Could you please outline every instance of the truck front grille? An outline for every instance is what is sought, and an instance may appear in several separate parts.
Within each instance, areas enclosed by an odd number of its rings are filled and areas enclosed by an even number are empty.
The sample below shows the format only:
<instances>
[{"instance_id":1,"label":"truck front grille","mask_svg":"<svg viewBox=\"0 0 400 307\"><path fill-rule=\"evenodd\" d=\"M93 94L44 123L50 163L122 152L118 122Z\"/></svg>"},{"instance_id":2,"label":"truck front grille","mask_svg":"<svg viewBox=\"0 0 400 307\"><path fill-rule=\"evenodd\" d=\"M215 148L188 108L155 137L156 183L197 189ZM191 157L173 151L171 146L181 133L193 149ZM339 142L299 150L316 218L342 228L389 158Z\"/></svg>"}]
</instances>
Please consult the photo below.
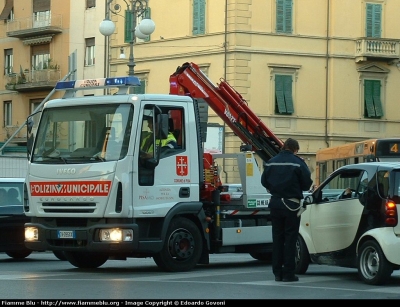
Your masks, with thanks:
<instances>
[{"instance_id":1,"label":"truck front grille","mask_svg":"<svg viewBox=\"0 0 400 307\"><path fill-rule=\"evenodd\" d=\"M45 213L92 213L95 211L96 207L96 203L91 203L83 202L81 203L42 203L42 207Z\"/></svg>"}]
</instances>

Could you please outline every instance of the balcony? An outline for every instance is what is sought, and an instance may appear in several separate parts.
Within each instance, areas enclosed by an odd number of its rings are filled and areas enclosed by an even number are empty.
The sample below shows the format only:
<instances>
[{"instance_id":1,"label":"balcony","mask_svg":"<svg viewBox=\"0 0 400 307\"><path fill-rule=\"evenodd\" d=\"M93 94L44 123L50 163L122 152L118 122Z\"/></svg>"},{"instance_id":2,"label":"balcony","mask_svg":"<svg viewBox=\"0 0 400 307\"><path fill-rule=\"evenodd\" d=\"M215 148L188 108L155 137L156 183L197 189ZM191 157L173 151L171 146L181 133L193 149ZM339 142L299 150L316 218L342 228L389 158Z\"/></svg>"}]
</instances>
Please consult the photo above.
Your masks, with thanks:
<instances>
[{"instance_id":1,"label":"balcony","mask_svg":"<svg viewBox=\"0 0 400 307\"><path fill-rule=\"evenodd\" d=\"M22 39L32 38L38 36L51 36L57 34L62 33L62 15L52 14L47 18L43 18L38 20L31 17L20 19L11 20L7 22L6 33L8 37L14 37Z\"/></svg>"},{"instance_id":2,"label":"balcony","mask_svg":"<svg viewBox=\"0 0 400 307\"><path fill-rule=\"evenodd\" d=\"M399 40L392 39L374 38L361 38L356 41L356 55L355 53L357 63L368 61L384 61L391 62L394 60L400 60Z\"/></svg>"},{"instance_id":3,"label":"balcony","mask_svg":"<svg viewBox=\"0 0 400 307\"><path fill-rule=\"evenodd\" d=\"M27 71L18 74L14 73L7 76L6 85L6 89L15 91L20 92L30 92L48 90L52 90L55 86L57 82L61 79L61 73L60 69L56 68L57 69L51 69L35 70L31 72Z\"/></svg>"}]
</instances>

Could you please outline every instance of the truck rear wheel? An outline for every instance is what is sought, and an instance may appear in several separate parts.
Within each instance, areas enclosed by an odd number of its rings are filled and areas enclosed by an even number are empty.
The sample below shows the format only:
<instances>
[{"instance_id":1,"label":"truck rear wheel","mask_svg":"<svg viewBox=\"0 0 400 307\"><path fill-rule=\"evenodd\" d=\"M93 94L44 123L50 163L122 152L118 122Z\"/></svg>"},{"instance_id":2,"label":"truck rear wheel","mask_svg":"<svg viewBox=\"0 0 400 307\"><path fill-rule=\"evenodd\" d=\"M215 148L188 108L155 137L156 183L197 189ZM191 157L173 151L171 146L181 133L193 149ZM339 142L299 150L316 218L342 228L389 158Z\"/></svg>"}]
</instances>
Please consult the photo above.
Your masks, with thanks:
<instances>
[{"instance_id":1,"label":"truck rear wheel","mask_svg":"<svg viewBox=\"0 0 400 307\"><path fill-rule=\"evenodd\" d=\"M360 248L358 254L357 264L358 270L358 274L361 280L367 284L374 285L381 285L387 282L393 271L393 267L386 258L381 248L378 243L372 240L370 240L363 243Z\"/></svg>"},{"instance_id":2,"label":"truck rear wheel","mask_svg":"<svg viewBox=\"0 0 400 307\"><path fill-rule=\"evenodd\" d=\"M197 226L191 220L181 217L176 217L171 222L169 226L163 248L160 252L154 255L153 258L158 267L166 271L173 272L177 272L188 271L194 268L197 264L201 256L202 250L202 236Z\"/></svg>"},{"instance_id":3,"label":"truck rear wheel","mask_svg":"<svg viewBox=\"0 0 400 307\"><path fill-rule=\"evenodd\" d=\"M64 254L67 260L74 266L78 268L95 268L99 267L105 263L108 259L108 255L94 253L84 252L78 252L64 251Z\"/></svg>"}]
</instances>

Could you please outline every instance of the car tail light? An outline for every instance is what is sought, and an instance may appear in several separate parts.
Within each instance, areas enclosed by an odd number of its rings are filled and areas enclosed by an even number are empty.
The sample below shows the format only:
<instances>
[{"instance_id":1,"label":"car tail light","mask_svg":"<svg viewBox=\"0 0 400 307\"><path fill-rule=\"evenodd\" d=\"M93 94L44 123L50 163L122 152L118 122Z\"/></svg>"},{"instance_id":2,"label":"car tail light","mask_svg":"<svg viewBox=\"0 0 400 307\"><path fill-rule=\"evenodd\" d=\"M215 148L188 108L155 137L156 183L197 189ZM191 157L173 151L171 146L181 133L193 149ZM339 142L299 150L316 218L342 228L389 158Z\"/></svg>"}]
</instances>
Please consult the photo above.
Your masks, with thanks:
<instances>
[{"instance_id":1,"label":"car tail light","mask_svg":"<svg viewBox=\"0 0 400 307\"><path fill-rule=\"evenodd\" d=\"M386 226L396 226L398 222L398 215L397 210L396 203L390 200L387 200L385 207L385 222Z\"/></svg>"}]
</instances>

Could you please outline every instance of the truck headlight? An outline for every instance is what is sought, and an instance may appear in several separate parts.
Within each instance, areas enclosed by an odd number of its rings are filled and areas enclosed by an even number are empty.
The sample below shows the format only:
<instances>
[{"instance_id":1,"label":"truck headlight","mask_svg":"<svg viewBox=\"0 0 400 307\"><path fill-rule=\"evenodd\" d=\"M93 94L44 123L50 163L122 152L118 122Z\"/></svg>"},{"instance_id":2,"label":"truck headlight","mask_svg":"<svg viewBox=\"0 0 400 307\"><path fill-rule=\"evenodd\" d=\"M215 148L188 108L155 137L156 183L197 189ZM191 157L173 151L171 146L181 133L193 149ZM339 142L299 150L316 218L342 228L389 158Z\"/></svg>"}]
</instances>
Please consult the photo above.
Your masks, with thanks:
<instances>
[{"instance_id":1,"label":"truck headlight","mask_svg":"<svg viewBox=\"0 0 400 307\"><path fill-rule=\"evenodd\" d=\"M133 240L133 230L131 229L125 229L114 228L110 229L101 229L100 232L100 241L111 242L129 242Z\"/></svg>"},{"instance_id":2,"label":"truck headlight","mask_svg":"<svg viewBox=\"0 0 400 307\"><path fill-rule=\"evenodd\" d=\"M39 236L38 228L34 227L26 227L25 230L25 240L28 241L38 241L38 234Z\"/></svg>"}]
</instances>

